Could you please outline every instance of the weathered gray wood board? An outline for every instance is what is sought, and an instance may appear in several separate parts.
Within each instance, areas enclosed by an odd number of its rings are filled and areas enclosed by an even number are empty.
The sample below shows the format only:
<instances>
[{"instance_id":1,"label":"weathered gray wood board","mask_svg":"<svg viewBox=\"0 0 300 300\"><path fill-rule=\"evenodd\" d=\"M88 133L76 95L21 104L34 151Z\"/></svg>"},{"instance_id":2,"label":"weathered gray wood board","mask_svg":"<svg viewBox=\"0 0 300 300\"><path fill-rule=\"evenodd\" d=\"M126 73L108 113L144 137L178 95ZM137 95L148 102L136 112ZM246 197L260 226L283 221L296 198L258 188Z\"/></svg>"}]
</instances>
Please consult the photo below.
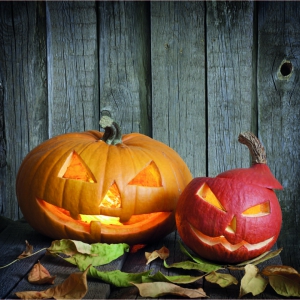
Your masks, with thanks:
<instances>
[{"instance_id":1,"label":"weathered gray wood board","mask_svg":"<svg viewBox=\"0 0 300 300\"><path fill-rule=\"evenodd\" d=\"M152 117L153 137L169 145L189 162L189 166L194 172L195 176L206 176L206 111L205 78L205 5L201 2L151 2L151 60L152 82Z\"/></svg>"},{"instance_id":2,"label":"weathered gray wood board","mask_svg":"<svg viewBox=\"0 0 300 300\"><path fill-rule=\"evenodd\" d=\"M300 87L299 82L300 36L300 6L298 2L289 3L277 2L275 3L266 3L259 5L258 27L258 122L259 134L264 143L267 150L269 166L283 186L284 190L277 192L283 212L283 225L279 243L284 249L282 256L285 263L291 265L300 266L299 244L300 212L299 196L300 188L300 133L299 129L300 121Z\"/></svg>"},{"instance_id":3,"label":"weathered gray wood board","mask_svg":"<svg viewBox=\"0 0 300 300\"><path fill-rule=\"evenodd\" d=\"M300 2L279 2L167 1L139 2L93 1L37 2L0 2L0 214L13 219L21 218L15 194L15 179L21 161L30 150L45 139L65 132L99 129L98 121L101 115L109 114L121 125L124 133L136 131L149 135L171 146L183 157L194 176L214 176L225 170L250 165L248 149L236 140L241 131L250 130L259 135L266 148L270 167L284 187L283 191L278 192L283 212L283 229L277 244L285 248L282 254L284 263L300 268L300 245L298 234L300 209L297 202L300 195L299 183L300 167L298 162L300 154L299 129L299 76L298 71ZM280 65L288 62L280 72Z\"/></svg>"},{"instance_id":4,"label":"weathered gray wood board","mask_svg":"<svg viewBox=\"0 0 300 300\"><path fill-rule=\"evenodd\" d=\"M99 35L99 67L100 109L101 115L107 114L112 116L119 124L122 128L123 133L136 132L140 132L151 136L151 109L150 50L150 42L149 3L139 2L99 2L98 11Z\"/></svg>"},{"instance_id":5,"label":"weathered gray wood board","mask_svg":"<svg viewBox=\"0 0 300 300\"><path fill-rule=\"evenodd\" d=\"M208 176L215 176L224 171L229 169L249 166L249 158L248 149L238 143L237 138L240 132L249 130L253 131L251 119L252 119L252 99L254 91L252 90L253 78L252 68L253 42L253 24L254 2L237 2L233 3L221 2L207 2L207 25L206 29L207 39L206 51L207 50L206 66L207 78L207 97L208 109L207 107L208 172Z\"/></svg>"},{"instance_id":6,"label":"weathered gray wood board","mask_svg":"<svg viewBox=\"0 0 300 300\"><path fill-rule=\"evenodd\" d=\"M4 124L5 152L5 166L0 168L1 188L0 196L1 214L15 219L21 217L17 204L15 194L15 182L17 171L25 154L44 140L48 138L47 126L48 122L47 95L47 66L46 45L45 16L45 7L43 2L8 2L1 3L0 14L0 50L1 56L0 61L0 79L2 90L3 111L0 115L4 115Z\"/></svg>"},{"instance_id":7,"label":"weathered gray wood board","mask_svg":"<svg viewBox=\"0 0 300 300\"><path fill-rule=\"evenodd\" d=\"M49 138L62 133L94 129L98 129L99 113L98 57L96 4L93 2L78 2L74 1L58 2L53 2L49 1L46 5L47 24L45 24L47 29L48 88Z\"/></svg>"}]
</instances>

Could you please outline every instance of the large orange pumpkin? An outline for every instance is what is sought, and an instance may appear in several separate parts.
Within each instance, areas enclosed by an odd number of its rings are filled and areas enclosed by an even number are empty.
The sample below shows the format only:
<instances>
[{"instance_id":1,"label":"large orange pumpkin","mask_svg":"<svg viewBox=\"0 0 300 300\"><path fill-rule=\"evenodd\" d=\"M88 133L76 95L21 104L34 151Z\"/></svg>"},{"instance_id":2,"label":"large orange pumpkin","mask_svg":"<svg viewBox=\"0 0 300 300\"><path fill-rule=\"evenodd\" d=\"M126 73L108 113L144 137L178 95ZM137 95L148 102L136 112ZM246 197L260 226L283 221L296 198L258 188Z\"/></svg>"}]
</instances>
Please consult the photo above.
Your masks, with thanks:
<instances>
[{"instance_id":1,"label":"large orange pumpkin","mask_svg":"<svg viewBox=\"0 0 300 300\"><path fill-rule=\"evenodd\" d=\"M101 126L105 129L105 133L94 131L63 134L52 138L44 142L31 151L25 158L21 165L17 176L16 189L19 205L24 216L31 226L38 231L50 237L57 239L67 238L81 240L87 242L101 242L114 243L125 242L129 244L147 243L161 238L175 229L175 211L178 199L184 188L192 178L190 171L184 162L177 153L165 144L138 133L127 134L122 136L119 126L108 117L103 117L100 121Z\"/></svg>"},{"instance_id":2,"label":"large orange pumpkin","mask_svg":"<svg viewBox=\"0 0 300 300\"><path fill-rule=\"evenodd\" d=\"M202 257L210 260L228 263L236 263L248 260L257 256L270 249L276 241L281 230L282 217L280 205L273 189L282 189L281 184L275 179L266 163L265 151L258 139L250 131L239 135L239 141L248 146L251 152L253 164L250 168L245 168L230 170L220 174L214 178L205 177L194 178L181 194L176 211L176 222L179 234L186 245Z\"/></svg>"}]
</instances>

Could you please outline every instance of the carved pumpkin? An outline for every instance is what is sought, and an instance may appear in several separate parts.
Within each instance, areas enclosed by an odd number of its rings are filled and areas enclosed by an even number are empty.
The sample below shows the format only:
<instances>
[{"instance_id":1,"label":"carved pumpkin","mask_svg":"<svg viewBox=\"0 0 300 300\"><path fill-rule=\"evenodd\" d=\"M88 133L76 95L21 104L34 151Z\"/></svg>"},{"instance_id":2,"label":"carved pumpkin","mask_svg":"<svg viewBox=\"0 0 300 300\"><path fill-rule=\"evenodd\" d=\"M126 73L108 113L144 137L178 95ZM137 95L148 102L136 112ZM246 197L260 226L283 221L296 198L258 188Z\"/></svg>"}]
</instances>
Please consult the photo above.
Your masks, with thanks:
<instances>
[{"instance_id":1,"label":"carved pumpkin","mask_svg":"<svg viewBox=\"0 0 300 300\"><path fill-rule=\"evenodd\" d=\"M210 260L228 263L238 263L255 257L270 249L276 241L281 230L282 217L280 205L273 189L282 189L281 184L275 179L266 163L266 158L264 149L257 138L250 131L239 135L239 141L247 145L251 152L253 165L249 168L245 168L230 170L220 174L214 178L205 177L194 178L181 194L176 211L176 221L178 232L185 244L202 257Z\"/></svg>"},{"instance_id":2,"label":"carved pumpkin","mask_svg":"<svg viewBox=\"0 0 300 300\"><path fill-rule=\"evenodd\" d=\"M17 176L16 189L19 205L24 216L31 226L38 231L50 237L57 239L67 238L80 240L91 243L96 242L116 243L123 242L130 244L147 243L161 238L175 229L175 210L179 196L192 177L188 167L176 152L166 145L139 133L126 134L122 136L119 126L108 117L103 117L100 121L100 125L105 129L105 133L94 131L63 134L52 138L39 145L27 155L21 165Z\"/></svg>"}]
</instances>

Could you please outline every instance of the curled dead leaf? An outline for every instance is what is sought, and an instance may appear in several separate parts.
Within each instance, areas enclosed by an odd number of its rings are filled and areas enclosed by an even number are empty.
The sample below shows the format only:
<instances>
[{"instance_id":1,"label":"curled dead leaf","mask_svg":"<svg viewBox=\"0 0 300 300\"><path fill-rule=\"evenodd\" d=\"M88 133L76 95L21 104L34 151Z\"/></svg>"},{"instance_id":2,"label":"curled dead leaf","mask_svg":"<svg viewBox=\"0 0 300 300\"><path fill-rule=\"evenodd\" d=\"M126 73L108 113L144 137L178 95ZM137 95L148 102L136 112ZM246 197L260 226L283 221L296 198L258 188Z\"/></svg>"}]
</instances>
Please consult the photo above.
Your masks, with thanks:
<instances>
[{"instance_id":1,"label":"curled dead leaf","mask_svg":"<svg viewBox=\"0 0 300 300\"><path fill-rule=\"evenodd\" d=\"M238 284L238 280L233 276L231 274L223 273L219 273L214 271L205 276L205 278L206 280L212 283L215 283L222 287L226 287L232 285L232 284L236 285Z\"/></svg>"},{"instance_id":2,"label":"curled dead leaf","mask_svg":"<svg viewBox=\"0 0 300 300\"><path fill-rule=\"evenodd\" d=\"M64 299L82 299L86 294L88 290L87 281L87 273L91 265L83 272L79 272L71 274L64 282L58 285L48 289L44 291L30 291L16 292L16 296L22 299L43 299L47 298Z\"/></svg>"},{"instance_id":3,"label":"curled dead leaf","mask_svg":"<svg viewBox=\"0 0 300 300\"><path fill-rule=\"evenodd\" d=\"M18 256L18 259L22 259L33 254L33 246L29 244L30 243L26 240L25 239L26 246L25 250Z\"/></svg>"},{"instance_id":4,"label":"curled dead leaf","mask_svg":"<svg viewBox=\"0 0 300 300\"><path fill-rule=\"evenodd\" d=\"M28 280L30 283L39 284L43 284L47 283L54 284L54 279L55 281L56 276L51 276L47 269L38 261L39 262L35 264L31 270L28 275Z\"/></svg>"},{"instance_id":5,"label":"curled dead leaf","mask_svg":"<svg viewBox=\"0 0 300 300\"><path fill-rule=\"evenodd\" d=\"M289 266L281 265L276 265L274 266L268 266L263 269L262 274L268 277L270 284L277 294L287 297L300 297L300 274L293 268Z\"/></svg>"},{"instance_id":6,"label":"curled dead leaf","mask_svg":"<svg viewBox=\"0 0 300 300\"><path fill-rule=\"evenodd\" d=\"M294 274L298 274L297 270L289 266L281 265L272 265L265 267L261 272L263 275L268 276L273 275L277 273L283 273Z\"/></svg>"},{"instance_id":7,"label":"curled dead leaf","mask_svg":"<svg viewBox=\"0 0 300 300\"><path fill-rule=\"evenodd\" d=\"M146 264L148 265L151 262L157 258L164 260L169 257L169 250L164 245L161 249L153 251L152 253L148 252L145 252L145 256L147 260Z\"/></svg>"},{"instance_id":8,"label":"curled dead leaf","mask_svg":"<svg viewBox=\"0 0 300 300\"><path fill-rule=\"evenodd\" d=\"M265 289L268 283L268 281L260 275L259 270L255 265L249 264L245 266L245 274L242 279L241 281L239 298L240 298L249 293L252 293L253 297L263 292Z\"/></svg>"},{"instance_id":9,"label":"curled dead leaf","mask_svg":"<svg viewBox=\"0 0 300 300\"><path fill-rule=\"evenodd\" d=\"M140 296L142 297L146 297L157 298L166 295L173 295L180 296L186 298L203 298L208 297L202 288L194 289L184 288L174 284L166 282L152 282L150 283L143 283L139 284L133 283L139 290Z\"/></svg>"}]
</instances>

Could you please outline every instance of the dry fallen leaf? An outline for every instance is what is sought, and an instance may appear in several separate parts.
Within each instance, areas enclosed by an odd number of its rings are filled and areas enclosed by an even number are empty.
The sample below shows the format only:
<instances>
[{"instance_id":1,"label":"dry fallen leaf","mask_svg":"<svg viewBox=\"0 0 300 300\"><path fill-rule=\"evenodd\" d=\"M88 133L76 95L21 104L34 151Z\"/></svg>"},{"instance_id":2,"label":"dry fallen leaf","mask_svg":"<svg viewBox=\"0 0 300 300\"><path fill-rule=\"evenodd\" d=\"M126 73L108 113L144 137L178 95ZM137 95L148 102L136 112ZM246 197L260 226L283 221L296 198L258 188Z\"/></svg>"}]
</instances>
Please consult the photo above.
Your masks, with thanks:
<instances>
[{"instance_id":1,"label":"dry fallen leaf","mask_svg":"<svg viewBox=\"0 0 300 300\"><path fill-rule=\"evenodd\" d=\"M162 258L160 259L164 260L169 257L169 251L164 245L161 249L153 251L152 253L148 252L145 252L145 256L147 260L146 264L148 265L151 262L157 258Z\"/></svg>"},{"instance_id":2,"label":"dry fallen leaf","mask_svg":"<svg viewBox=\"0 0 300 300\"><path fill-rule=\"evenodd\" d=\"M174 295L181 296L185 298L199 298L208 297L202 288L194 289L184 288L174 284L165 282L152 282L150 283L143 283L139 284L133 283L139 290L140 296L142 297L146 297L157 298L166 295Z\"/></svg>"},{"instance_id":3,"label":"dry fallen leaf","mask_svg":"<svg viewBox=\"0 0 300 300\"><path fill-rule=\"evenodd\" d=\"M47 283L54 284L54 278L55 280L56 276L51 276L47 269L38 261L38 263L34 265L28 275L28 280L30 283L37 284L43 284Z\"/></svg>"},{"instance_id":4,"label":"dry fallen leaf","mask_svg":"<svg viewBox=\"0 0 300 300\"><path fill-rule=\"evenodd\" d=\"M300 275L294 268L287 266L281 265L275 266L268 266L263 269L262 272L263 275L268 276L270 284L277 294L287 297L300 297Z\"/></svg>"},{"instance_id":5,"label":"dry fallen leaf","mask_svg":"<svg viewBox=\"0 0 300 300\"><path fill-rule=\"evenodd\" d=\"M18 259L22 259L28 256L32 255L33 251L33 246L29 244L27 240L25 240L26 246L25 250L18 256Z\"/></svg>"},{"instance_id":6,"label":"dry fallen leaf","mask_svg":"<svg viewBox=\"0 0 300 300\"><path fill-rule=\"evenodd\" d=\"M223 273L219 273L214 271L205 276L205 278L206 280L212 283L215 283L222 287L226 287L231 285L233 284L237 285L238 284L238 280L233 276L231 274Z\"/></svg>"},{"instance_id":7,"label":"dry fallen leaf","mask_svg":"<svg viewBox=\"0 0 300 300\"><path fill-rule=\"evenodd\" d=\"M249 264L245 266L245 274L242 279L241 281L239 298L240 298L249 293L252 293L253 296L257 295L263 292L265 289L268 283L268 281L262 277L259 273L259 269L254 265Z\"/></svg>"},{"instance_id":8,"label":"dry fallen leaf","mask_svg":"<svg viewBox=\"0 0 300 300\"><path fill-rule=\"evenodd\" d=\"M91 265L83 272L79 272L71 274L64 282L54 287L48 289L44 291L30 291L16 292L16 296L22 299L43 299L47 298L64 299L82 299L86 294L88 290L87 281L87 273Z\"/></svg>"}]
</instances>

